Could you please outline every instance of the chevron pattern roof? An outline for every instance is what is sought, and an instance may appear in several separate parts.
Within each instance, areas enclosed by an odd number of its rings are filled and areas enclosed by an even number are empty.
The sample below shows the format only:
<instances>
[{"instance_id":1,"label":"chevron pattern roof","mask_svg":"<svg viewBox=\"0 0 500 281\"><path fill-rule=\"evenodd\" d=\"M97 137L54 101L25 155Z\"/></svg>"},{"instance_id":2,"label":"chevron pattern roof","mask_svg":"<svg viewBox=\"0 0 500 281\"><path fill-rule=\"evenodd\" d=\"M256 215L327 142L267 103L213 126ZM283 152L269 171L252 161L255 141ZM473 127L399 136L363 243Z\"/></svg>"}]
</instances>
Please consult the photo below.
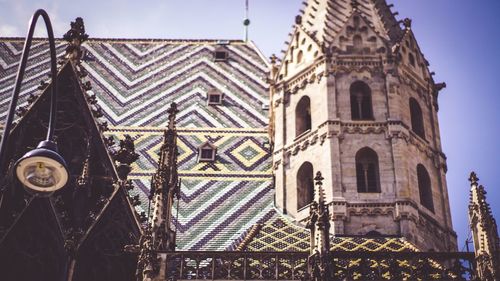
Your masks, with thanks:
<instances>
[{"instance_id":1,"label":"chevron pattern roof","mask_svg":"<svg viewBox=\"0 0 500 281\"><path fill-rule=\"evenodd\" d=\"M140 158L134 165L130 177L137 188L131 192L141 198L141 204L138 209L147 213L150 179L156 168L164 128L167 122L167 108L171 102L177 102L180 111L176 118L179 132L179 173L182 179L181 198L177 217L178 235L178 248L182 250L224 250L247 229L272 213L273 199L271 161L267 137L268 112L264 109L268 102L268 66L253 44L239 41L225 42L223 46L214 41L122 40L99 39L86 41L83 45L85 52L82 64L87 71L89 80L110 127L106 135L121 139L126 134L132 136ZM0 38L0 119L5 117L24 41L14 38ZM23 104L31 93L35 93L41 81L48 79L48 46L42 41L37 41L33 46L20 100ZM207 141L217 146L217 157L215 162L198 163L198 146ZM207 105L206 93L214 88L223 93L223 105ZM215 48L224 47L230 55L227 61L215 62L213 56ZM62 55L66 45L63 41L57 41L57 52Z\"/></svg>"}]
</instances>

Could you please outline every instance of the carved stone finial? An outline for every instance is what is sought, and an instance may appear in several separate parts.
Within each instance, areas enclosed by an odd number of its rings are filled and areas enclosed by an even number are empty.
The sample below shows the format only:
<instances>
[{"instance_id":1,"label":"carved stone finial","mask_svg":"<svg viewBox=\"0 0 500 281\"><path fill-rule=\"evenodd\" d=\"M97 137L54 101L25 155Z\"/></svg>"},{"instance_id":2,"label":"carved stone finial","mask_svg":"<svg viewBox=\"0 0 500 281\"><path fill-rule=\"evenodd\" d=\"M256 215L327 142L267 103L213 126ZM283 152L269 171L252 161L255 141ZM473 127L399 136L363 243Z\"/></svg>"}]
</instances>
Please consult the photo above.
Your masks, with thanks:
<instances>
[{"instance_id":1,"label":"carved stone finial","mask_svg":"<svg viewBox=\"0 0 500 281\"><path fill-rule=\"evenodd\" d=\"M322 176L321 172L318 171L315 178L313 179L316 181L316 185L322 186L323 183L321 182L325 179Z\"/></svg>"},{"instance_id":2,"label":"carved stone finial","mask_svg":"<svg viewBox=\"0 0 500 281\"><path fill-rule=\"evenodd\" d=\"M174 129L175 127L175 121L176 115L179 111L175 102L172 102L167 112L169 114L168 119L169 120L168 127L170 129Z\"/></svg>"},{"instance_id":3,"label":"carved stone finial","mask_svg":"<svg viewBox=\"0 0 500 281\"><path fill-rule=\"evenodd\" d=\"M411 29L412 21L410 18L406 18L402 21L405 28L406 29L408 30Z\"/></svg>"},{"instance_id":4,"label":"carved stone finial","mask_svg":"<svg viewBox=\"0 0 500 281\"><path fill-rule=\"evenodd\" d=\"M270 57L270 61L272 65L275 65L277 63L278 59L278 57L274 54L273 53Z\"/></svg>"},{"instance_id":5,"label":"carved stone finial","mask_svg":"<svg viewBox=\"0 0 500 281\"><path fill-rule=\"evenodd\" d=\"M351 3L352 8L355 10L357 10L359 7L359 2L356 0L352 0Z\"/></svg>"},{"instance_id":6,"label":"carved stone finial","mask_svg":"<svg viewBox=\"0 0 500 281\"><path fill-rule=\"evenodd\" d=\"M115 161L119 162L118 167L118 172L121 179L125 180L130 172L131 170L130 165L138 159L139 155L135 152L135 148L134 141L130 135L125 135L125 139L120 141L120 148L118 152L114 156Z\"/></svg>"},{"instance_id":7,"label":"carved stone finial","mask_svg":"<svg viewBox=\"0 0 500 281\"><path fill-rule=\"evenodd\" d=\"M71 22L71 28L63 37L68 43L66 50L66 58L69 59L79 61L82 57L81 44L88 39L88 35L85 33L85 29L83 20L81 17L77 17L74 22Z\"/></svg>"},{"instance_id":8,"label":"carved stone finial","mask_svg":"<svg viewBox=\"0 0 500 281\"><path fill-rule=\"evenodd\" d=\"M477 185L479 180L476 173L472 172L469 178L471 186L469 209L469 220L473 239L475 247L476 266L477 270L478 280L499 280L500 276L500 239L498 235L498 230L495 218L493 217L490 206L487 201L485 188L481 185Z\"/></svg>"},{"instance_id":9,"label":"carved stone finial","mask_svg":"<svg viewBox=\"0 0 500 281\"><path fill-rule=\"evenodd\" d=\"M477 185L479 180L479 179L476 174L475 172L471 172L469 179L469 180L471 183L471 185Z\"/></svg>"}]
</instances>

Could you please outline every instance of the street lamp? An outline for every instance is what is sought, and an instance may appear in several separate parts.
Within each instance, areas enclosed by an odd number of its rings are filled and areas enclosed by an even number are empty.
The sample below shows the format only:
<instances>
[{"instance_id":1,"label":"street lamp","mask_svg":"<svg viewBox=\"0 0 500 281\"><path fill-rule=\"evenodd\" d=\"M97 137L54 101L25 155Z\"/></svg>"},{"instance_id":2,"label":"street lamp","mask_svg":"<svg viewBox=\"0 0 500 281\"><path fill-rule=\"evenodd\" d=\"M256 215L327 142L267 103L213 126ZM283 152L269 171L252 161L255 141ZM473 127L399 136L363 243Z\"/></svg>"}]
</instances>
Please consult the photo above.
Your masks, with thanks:
<instances>
[{"instance_id":1,"label":"street lamp","mask_svg":"<svg viewBox=\"0 0 500 281\"><path fill-rule=\"evenodd\" d=\"M49 124L46 140L40 142L37 148L28 152L16 162L14 166L15 174L27 191L37 196L49 196L54 192L64 187L68 180L69 176L67 166L62 156L58 154L57 144L52 140L54 133L56 117L57 81L57 76L55 42L51 23L48 15L43 9L39 9L34 14L31 20L27 37L25 40L24 47L12 97L0 147L0 171L3 171L6 155L6 148L12 125L13 118L19 95L36 24L39 17L43 17L48 35L51 61L51 100Z\"/></svg>"}]
</instances>

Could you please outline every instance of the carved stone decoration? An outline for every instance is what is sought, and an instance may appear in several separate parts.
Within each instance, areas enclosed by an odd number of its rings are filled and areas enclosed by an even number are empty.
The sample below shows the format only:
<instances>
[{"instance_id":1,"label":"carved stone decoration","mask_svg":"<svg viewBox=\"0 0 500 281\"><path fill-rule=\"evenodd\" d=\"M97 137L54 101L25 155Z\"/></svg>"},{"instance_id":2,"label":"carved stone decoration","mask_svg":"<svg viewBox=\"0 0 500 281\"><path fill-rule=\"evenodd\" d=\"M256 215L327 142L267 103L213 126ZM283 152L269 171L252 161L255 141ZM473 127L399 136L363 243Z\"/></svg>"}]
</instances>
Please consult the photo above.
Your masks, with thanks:
<instances>
[{"instance_id":1,"label":"carved stone decoration","mask_svg":"<svg viewBox=\"0 0 500 281\"><path fill-rule=\"evenodd\" d=\"M174 199L180 200L180 186L177 171L177 158L178 154L177 143L177 133L175 125L175 121L176 115L179 111L176 104L172 103L170 107L167 111L169 120L167 129L164 134L164 142L160 149L160 156L157 172L153 175L151 183L151 197L153 211L147 229L142 239L144 240L141 245L141 252L138 265L138 280L164 280L164 276L160 276L157 269L158 265L157 255L152 253L159 251L167 251L171 252L175 251L175 243L176 232L172 226Z\"/></svg>"},{"instance_id":2,"label":"carved stone decoration","mask_svg":"<svg viewBox=\"0 0 500 281\"><path fill-rule=\"evenodd\" d=\"M332 260L330 256L330 218L329 209L325 202L323 186L323 179L321 172L317 172L316 176L314 179L316 187L315 192L315 198L310 207L310 214L307 226L311 231L311 244L309 262L309 270L310 280L321 281L333 280L332 271Z\"/></svg>"},{"instance_id":3,"label":"carved stone decoration","mask_svg":"<svg viewBox=\"0 0 500 281\"><path fill-rule=\"evenodd\" d=\"M159 270L159 260L156 255L153 247L152 236L152 231L151 226L147 226L144 230L139 243L140 250L139 255L136 273L137 280L150 280ZM135 249L132 249L128 251L135 251Z\"/></svg>"},{"instance_id":4,"label":"carved stone decoration","mask_svg":"<svg viewBox=\"0 0 500 281\"><path fill-rule=\"evenodd\" d=\"M78 61L82 58L83 54L81 48L81 44L88 39L88 35L85 33L85 29L83 20L81 17L77 17L74 22L71 22L71 29L62 37L68 42L68 46L66 48L66 58L74 61Z\"/></svg>"},{"instance_id":5,"label":"carved stone decoration","mask_svg":"<svg viewBox=\"0 0 500 281\"><path fill-rule=\"evenodd\" d=\"M76 182L78 187L82 188L86 188L90 182L89 173L90 166L91 150L91 140L90 137L87 141L87 153L85 157L81 174L77 177Z\"/></svg>"},{"instance_id":6,"label":"carved stone decoration","mask_svg":"<svg viewBox=\"0 0 500 281\"><path fill-rule=\"evenodd\" d=\"M478 184L479 179L476 174L472 172L469 179L471 183L469 210L469 219L474 243L478 280L495 281L500 280L500 241L496 222L492 214L490 206L486 200L486 192L483 186Z\"/></svg>"},{"instance_id":7,"label":"carved stone decoration","mask_svg":"<svg viewBox=\"0 0 500 281\"><path fill-rule=\"evenodd\" d=\"M138 159L139 155L135 152L135 148L134 141L130 135L125 135L125 139L120 141L120 149L114 155L114 159L117 163L117 167L118 173L121 179L124 180L126 179L131 170L130 165Z\"/></svg>"}]
</instances>

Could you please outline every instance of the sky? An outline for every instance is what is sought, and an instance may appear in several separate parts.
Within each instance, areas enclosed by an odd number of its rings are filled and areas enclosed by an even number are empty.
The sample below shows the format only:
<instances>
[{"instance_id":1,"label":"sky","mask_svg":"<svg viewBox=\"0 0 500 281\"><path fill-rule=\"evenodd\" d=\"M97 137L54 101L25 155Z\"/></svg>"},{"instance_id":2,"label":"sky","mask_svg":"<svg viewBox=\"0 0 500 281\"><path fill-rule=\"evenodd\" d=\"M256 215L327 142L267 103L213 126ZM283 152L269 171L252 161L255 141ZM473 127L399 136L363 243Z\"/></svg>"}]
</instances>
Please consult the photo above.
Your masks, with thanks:
<instances>
[{"instance_id":1,"label":"sky","mask_svg":"<svg viewBox=\"0 0 500 281\"><path fill-rule=\"evenodd\" d=\"M499 90L500 74L497 68L500 64L500 0L387 0L394 5L393 12L399 12L398 19L409 18L413 19L412 27L420 47L430 64L436 82L446 82L448 87L441 92L439 99L440 108L439 117L443 150L448 158L448 170L447 177L454 227L459 237L459 250L463 249L463 244L469 233L467 210L469 195L469 185L468 178L470 171L475 171L488 192L488 198L496 218L500 219L500 166L496 161L500 159L500 94ZM24 36L32 13L38 8L45 8L50 15L56 36L60 37L69 29L69 22L79 16L84 19L87 33L93 38L156 38L179 39L243 39L244 0L88 0L84 1L42 0L0 0L0 36ZM302 0L250 0L250 37L267 57L274 53L279 56L301 6Z\"/></svg>"}]
</instances>

